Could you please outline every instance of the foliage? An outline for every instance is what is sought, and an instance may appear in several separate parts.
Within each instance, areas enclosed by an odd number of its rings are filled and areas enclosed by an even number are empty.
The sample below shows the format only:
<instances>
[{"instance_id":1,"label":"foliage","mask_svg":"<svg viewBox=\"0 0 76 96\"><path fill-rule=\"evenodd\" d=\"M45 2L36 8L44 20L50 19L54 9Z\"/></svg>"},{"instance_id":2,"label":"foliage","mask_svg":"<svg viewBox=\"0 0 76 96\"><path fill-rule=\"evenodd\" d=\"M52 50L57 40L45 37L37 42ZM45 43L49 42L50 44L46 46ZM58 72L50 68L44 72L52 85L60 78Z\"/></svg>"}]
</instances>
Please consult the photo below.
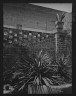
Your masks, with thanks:
<instances>
[{"instance_id":1,"label":"foliage","mask_svg":"<svg viewBox=\"0 0 76 96\"><path fill-rule=\"evenodd\" d=\"M44 50L40 50L38 54L37 55L33 52L31 52L29 48L26 46L24 46L16 44L17 45L9 46L4 48L4 51L3 56L4 54L3 60L4 58L3 63L4 70L3 74L3 78L4 86L7 84L10 84L15 90L13 92L9 92L13 94L14 93L20 93L23 89L26 95L27 94L45 94L45 90L47 94L48 93L52 93L52 91L50 90L52 90L50 86L59 85L60 86L61 84L65 84L66 83L65 81L65 77L63 76L61 76L61 74L59 70L59 64L62 64L61 66L63 66L62 62L61 61L58 65L52 58L53 57L50 57L49 53L45 52L42 51ZM33 93L32 91L33 89ZM40 90L42 91L39 91Z\"/></svg>"},{"instance_id":2,"label":"foliage","mask_svg":"<svg viewBox=\"0 0 76 96\"><path fill-rule=\"evenodd\" d=\"M63 18L64 20L65 14L66 13L62 13L61 19L58 13L56 16L56 18L58 22L62 22Z\"/></svg>"}]
</instances>

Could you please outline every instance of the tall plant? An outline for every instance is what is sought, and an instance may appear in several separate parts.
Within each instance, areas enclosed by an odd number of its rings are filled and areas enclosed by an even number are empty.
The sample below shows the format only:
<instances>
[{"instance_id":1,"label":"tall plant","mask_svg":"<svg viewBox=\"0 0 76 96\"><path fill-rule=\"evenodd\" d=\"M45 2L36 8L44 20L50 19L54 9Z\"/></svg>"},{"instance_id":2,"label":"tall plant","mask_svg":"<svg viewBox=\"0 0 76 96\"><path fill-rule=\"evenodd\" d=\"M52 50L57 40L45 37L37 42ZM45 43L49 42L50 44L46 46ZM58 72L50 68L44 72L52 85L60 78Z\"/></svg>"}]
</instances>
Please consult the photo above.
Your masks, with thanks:
<instances>
[{"instance_id":1,"label":"tall plant","mask_svg":"<svg viewBox=\"0 0 76 96\"><path fill-rule=\"evenodd\" d=\"M52 64L53 62L52 58L51 58L47 52L43 52L43 50L40 50L38 56L37 54L37 57L35 53L32 54L30 50L29 50L27 46L13 45L13 48L12 45L9 49L9 47L5 50L4 57L4 65L8 65L5 67L9 67L3 72L3 76L4 86L7 84L11 84L9 85L13 86L14 90L9 92L9 93L13 94L11 93L19 93L24 90L25 94L45 94L45 92L48 93L53 93L51 92L55 93L57 91L52 90L50 86L52 85L52 86L56 85L60 85L65 83L63 78L62 78L57 74L56 74L58 70L58 65L56 64ZM11 58L13 55L13 57L11 60L10 56ZM8 63L9 57L10 59L10 60ZM7 66L9 65L10 67ZM12 51L12 55L11 53Z\"/></svg>"}]
</instances>

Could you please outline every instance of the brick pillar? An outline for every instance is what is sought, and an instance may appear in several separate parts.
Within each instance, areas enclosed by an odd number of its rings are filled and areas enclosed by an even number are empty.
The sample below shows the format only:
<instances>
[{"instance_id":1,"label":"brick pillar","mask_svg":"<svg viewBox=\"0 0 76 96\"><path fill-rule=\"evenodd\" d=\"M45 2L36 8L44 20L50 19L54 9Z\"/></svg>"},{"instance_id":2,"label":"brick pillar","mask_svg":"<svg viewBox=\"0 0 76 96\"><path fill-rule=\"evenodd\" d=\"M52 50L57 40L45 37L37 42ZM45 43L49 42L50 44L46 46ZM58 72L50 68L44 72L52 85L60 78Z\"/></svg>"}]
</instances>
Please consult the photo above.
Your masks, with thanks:
<instances>
[{"instance_id":1,"label":"brick pillar","mask_svg":"<svg viewBox=\"0 0 76 96\"><path fill-rule=\"evenodd\" d=\"M58 62L58 56L59 56L61 52L61 48L62 44L61 46L61 41L63 38L61 37L65 37L64 34L63 28L64 22L62 22L62 18L64 17L59 18L59 14L58 17L56 18L58 18L56 22L55 23L57 31L55 34L56 47L56 59ZM59 19L60 19L60 20L59 21Z\"/></svg>"}]
</instances>

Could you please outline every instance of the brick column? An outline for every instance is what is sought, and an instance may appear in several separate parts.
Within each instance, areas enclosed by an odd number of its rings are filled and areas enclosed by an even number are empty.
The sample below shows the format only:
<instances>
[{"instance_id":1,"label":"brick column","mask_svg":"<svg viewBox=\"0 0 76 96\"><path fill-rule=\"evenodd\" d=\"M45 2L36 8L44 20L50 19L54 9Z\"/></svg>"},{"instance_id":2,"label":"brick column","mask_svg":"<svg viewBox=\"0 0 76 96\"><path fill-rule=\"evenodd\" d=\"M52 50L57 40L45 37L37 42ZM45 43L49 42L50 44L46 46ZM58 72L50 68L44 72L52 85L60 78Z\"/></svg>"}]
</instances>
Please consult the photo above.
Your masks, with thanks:
<instances>
[{"instance_id":1,"label":"brick column","mask_svg":"<svg viewBox=\"0 0 76 96\"><path fill-rule=\"evenodd\" d=\"M61 40L62 40L62 37L66 37L64 36L63 25L64 25L64 22L62 22L63 15L61 18L59 18L59 15L57 15L58 17L57 17L57 21L55 22L56 28L57 29L57 32L55 33L55 41L56 41L56 59L58 61L58 57L60 54L61 53ZM60 19L60 20L59 20Z\"/></svg>"}]
</instances>

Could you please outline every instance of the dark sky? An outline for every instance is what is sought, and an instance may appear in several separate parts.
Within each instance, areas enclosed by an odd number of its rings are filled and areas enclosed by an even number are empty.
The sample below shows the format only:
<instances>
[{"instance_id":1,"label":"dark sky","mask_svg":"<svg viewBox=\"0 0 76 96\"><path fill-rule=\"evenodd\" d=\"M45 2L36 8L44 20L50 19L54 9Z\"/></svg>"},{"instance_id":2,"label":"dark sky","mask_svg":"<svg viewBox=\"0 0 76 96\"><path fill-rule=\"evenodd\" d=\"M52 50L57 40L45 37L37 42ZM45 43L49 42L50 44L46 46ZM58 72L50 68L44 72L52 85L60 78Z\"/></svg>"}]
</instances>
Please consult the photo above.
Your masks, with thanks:
<instances>
[{"instance_id":1,"label":"dark sky","mask_svg":"<svg viewBox=\"0 0 76 96\"><path fill-rule=\"evenodd\" d=\"M72 12L72 3L30 3L32 4L41 6L51 8L63 11L68 12Z\"/></svg>"}]
</instances>

